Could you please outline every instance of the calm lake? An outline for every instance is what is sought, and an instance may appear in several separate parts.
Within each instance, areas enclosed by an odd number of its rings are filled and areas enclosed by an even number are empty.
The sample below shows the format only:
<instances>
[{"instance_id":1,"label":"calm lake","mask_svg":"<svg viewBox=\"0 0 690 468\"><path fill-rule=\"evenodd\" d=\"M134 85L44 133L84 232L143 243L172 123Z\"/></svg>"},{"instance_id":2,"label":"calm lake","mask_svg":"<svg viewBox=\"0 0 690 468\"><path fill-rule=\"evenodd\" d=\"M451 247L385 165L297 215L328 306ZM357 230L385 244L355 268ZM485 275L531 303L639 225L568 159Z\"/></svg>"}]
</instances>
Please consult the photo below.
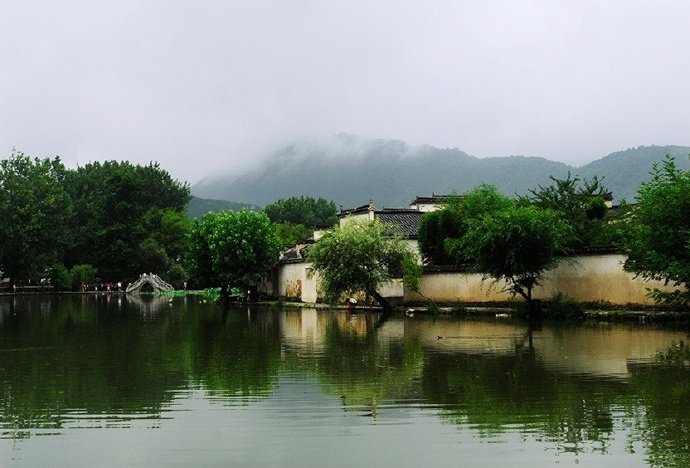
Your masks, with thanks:
<instances>
[{"instance_id":1,"label":"calm lake","mask_svg":"<svg viewBox=\"0 0 690 468\"><path fill-rule=\"evenodd\" d=\"M308 309L298 310L240 306L224 309L196 298L163 298L90 295L50 297L0 297L0 466L296 466L571 466L690 466L690 369L687 328L607 324L572 326L547 324L530 331L525 323L508 319L477 320L438 318L398 317L377 326L378 314Z\"/></svg>"}]
</instances>

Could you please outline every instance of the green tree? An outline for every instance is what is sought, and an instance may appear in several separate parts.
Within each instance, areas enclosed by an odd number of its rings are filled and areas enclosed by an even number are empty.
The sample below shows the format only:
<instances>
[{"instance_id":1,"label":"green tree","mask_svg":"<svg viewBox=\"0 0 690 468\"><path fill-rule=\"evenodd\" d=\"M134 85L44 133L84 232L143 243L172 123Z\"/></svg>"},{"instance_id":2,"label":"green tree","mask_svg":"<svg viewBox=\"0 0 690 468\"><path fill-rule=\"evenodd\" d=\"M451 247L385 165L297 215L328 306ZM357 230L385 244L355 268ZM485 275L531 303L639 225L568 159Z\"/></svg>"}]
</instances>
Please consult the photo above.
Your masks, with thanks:
<instances>
[{"instance_id":1,"label":"green tree","mask_svg":"<svg viewBox=\"0 0 690 468\"><path fill-rule=\"evenodd\" d=\"M203 222L199 219L195 219L191 226L188 234L187 247L183 260L184 269L188 273L191 287L199 289L212 287L216 285L213 267L213 261L211 249L209 245L209 241L213 224L210 219ZM208 214L216 212L208 212L205 216L215 216Z\"/></svg>"},{"instance_id":2,"label":"green tree","mask_svg":"<svg viewBox=\"0 0 690 468\"><path fill-rule=\"evenodd\" d=\"M186 240L191 224L185 213L179 209L171 208L163 208L153 207L146 211L143 218L143 223L147 232L150 233L150 237L155 239L172 261L179 261L186 248Z\"/></svg>"},{"instance_id":3,"label":"green tree","mask_svg":"<svg viewBox=\"0 0 690 468\"><path fill-rule=\"evenodd\" d=\"M478 218L486 214L505 209L514 207L514 201L510 198L500 193L496 187L488 184L481 184L467 193L462 200L462 216L464 221Z\"/></svg>"},{"instance_id":4,"label":"green tree","mask_svg":"<svg viewBox=\"0 0 690 468\"><path fill-rule=\"evenodd\" d=\"M437 265L446 265L455 263L455 257L449 256L444 247L445 239L460 237L463 231L463 227L461 215L458 210L454 210L447 207L440 210L428 212L422 215L418 236L418 241L421 253L425 262Z\"/></svg>"},{"instance_id":5,"label":"green tree","mask_svg":"<svg viewBox=\"0 0 690 468\"><path fill-rule=\"evenodd\" d=\"M301 224L283 223L275 223L276 234L280 242L281 250L292 246L300 242L303 242L308 239L313 235L313 230Z\"/></svg>"},{"instance_id":6,"label":"green tree","mask_svg":"<svg viewBox=\"0 0 690 468\"><path fill-rule=\"evenodd\" d=\"M530 203L540 208L551 209L562 213L562 217L572 226L574 234L571 246L576 247L599 244L607 237L602 231L606 229L607 225L603 220L607 210L605 198L611 194L603 185L601 179L595 176L591 180L581 179L568 173L566 179L561 179L551 176L552 185L546 187L540 186L536 189L531 189L528 196L521 198L522 202Z\"/></svg>"},{"instance_id":7,"label":"green tree","mask_svg":"<svg viewBox=\"0 0 690 468\"><path fill-rule=\"evenodd\" d=\"M320 275L322 287L329 301L335 302L344 294L353 295L360 292L364 292L372 297L387 311L392 309L390 303L377 291L377 287L402 272L405 258L413 255L400 236L396 235L389 227L377 221L372 222L366 221L349 220L342 226L336 227L325 235L308 250L308 261L312 263L314 271Z\"/></svg>"},{"instance_id":8,"label":"green tree","mask_svg":"<svg viewBox=\"0 0 690 468\"><path fill-rule=\"evenodd\" d=\"M65 265L88 263L95 265L103 279L129 279L140 273L138 250L140 244L148 238L152 238L174 259L180 256L184 248L188 226L184 213L191 194L188 185L173 179L169 173L154 163L144 166L132 164L128 162L107 161L91 163L68 172L65 185L73 200L75 211L72 227L75 239L66 254Z\"/></svg>"},{"instance_id":9,"label":"green tree","mask_svg":"<svg viewBox=\"0 0 690 468\"><path fill-rule=\"evenodd\" d=\"M97 270L93 265L87 264L79 264L72 267L70 271L70 275L72 280L72 288L76 290L80 288L82 284L86 286L94 284Z\"/></svg>"},{"instance_id":10,"label":"green tree","mask_svg":"<svg viewBox=\"0 0 690 468\"><path fill-rule=\"evenodd\" d=\"M418 242L425 262L440 265L446 265L455 263L464 264L468 260L456 255L450 255L445 247L446 239L461 238L467 229L467 220L475 218L487 213L502 209L512 203L508 198L498 192L496 188L486 184L482 184L468 193L459 200L455 199L447 204L440 210L425 213L422 217L420 225Z\"/></svg>"},{"instance_id":11,"label":"green tree","mask_svg":"<svg viewBox=\"0 0 690 468\"><path fill-rule=\"evenodd\" d=\"M56 263L50 268L49 273L52 286L58 291L69 291L72 287L72 277L69 270L61 263Z\"/></svg>"},{"instance_id":12,"label":"green tree","mask_svg":"<svg viewBox=\"0 0 690 468\"><path fill-rule=\"evenodd\" d=\"M190 258L188 263L192 277L197 276L203 278L216 286L220 286L222 295L227 296L231 287L247 288L263 275L272 264L277 261L279 246L273 225L265 214L242 210L235 213L229 211L221 213L208 212L192 229L190 237Z\"/></svg>"},{"instance_id":13,"label":"green tree","mask_svg":"<svg viewBox=\"0 0 690 468\"><path fill-rule=\"evenodd\" d=\"M322 198L317 198L301 196L278 200L266 206L264 211L273 223L283 223L300 224L312 229L330 227L334 225L338 222L336 207L335 203Z\"/></svg>"},{"instance_id":14,"label":"green tree","mask_svg":"<svg viewBox=\"0 0 690 468\"><path fill-rule=\"evenodd\" d=\"M147 238L138 245L137 253L139 262L139 267L137 271L158 273L161 274L165 273L168 269L170 262L169 258L164 248L153 238Z\"/></svg>"},{"instance_id":15,"label":"green tree","mask_svg":"<svg viewBox=\"0 0 690 468\"><path fill-rule=\"evenodd\" d=\"M53 263L61 261L61 253L71 241L68 225L72 212L72 203L63 186L66 171L59 158L51 159L33 159L20 152L13 152L10 158L0 161L0 269L13 281L42 275Z\"/></svg>"},{"instance_id":16,"label":"green tree","mask_svg":"<svg viewBox=\"0 0 690 468\"><path fill-rule=\"evenodd\" d=\"M162 276L166 281L171 284L177 289L183 289L185 284L188 279L188 275L181 264L177 263L171 263L167 272Z\"/></svg>"},{"instance_id":17,"label":"green tree","mask_svg":"<svg viewBox=\"0 0 690 468\"><path fill-rule=\"evenodd\" d=\"M501 203L505 208L465 219L467 229L461 238L448 240L447 245L450 252L469 262L471 269L497 281L507 282L507 290L524 298L531 310L533 306L532 295L533 287L539 284L544 272L556 265L560 257L567 253L573 234L571 227L558 212L529 205L519 205L506 197Z\"/></svg>"},{"instance_id":18,"label":"green tree","mask_svg":"<svg viewBox=\"0 0 690 468\"><path fill-rule=\"evenodd\" d=\"M638 206L633 210L629 235L625 245L625 251L628 256L623 267L627 270L650 280L660 280L677 288L672 292L653 289L649 294L657 301L677 305L688 305L690 301L690 171L683 171L677 168L673 158L668 156L659 164L654 164L650 180L642 184L638 191L637 198Z\"/></svg>"}]
</instances>

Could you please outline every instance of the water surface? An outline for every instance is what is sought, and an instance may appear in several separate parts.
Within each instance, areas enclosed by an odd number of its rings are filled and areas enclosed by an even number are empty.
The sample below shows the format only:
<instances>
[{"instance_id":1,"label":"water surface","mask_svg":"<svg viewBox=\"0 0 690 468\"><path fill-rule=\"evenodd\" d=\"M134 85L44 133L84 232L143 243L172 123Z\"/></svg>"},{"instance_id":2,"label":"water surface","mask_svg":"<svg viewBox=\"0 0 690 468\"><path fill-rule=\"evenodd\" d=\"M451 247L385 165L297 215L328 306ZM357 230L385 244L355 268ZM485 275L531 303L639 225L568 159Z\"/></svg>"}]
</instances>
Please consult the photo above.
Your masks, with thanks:
<instances>
[{"instance_id":1,"label":"water surface","mask_svg":"<svg viewBox=\"0 0 690 468\"><path fill-rule=\"evenodd\" d=\"M272 309L245 306L224 309L196 298L174 299L92 295L51 297L0 297L0 466L516 466L582 465L587 466L690 466L690 367L686 329L614 324L571 326L544 325L536 330L519 321L395 318L379 326L376 314L349 314L343 311Z\"/></svg>"}]
</instances>

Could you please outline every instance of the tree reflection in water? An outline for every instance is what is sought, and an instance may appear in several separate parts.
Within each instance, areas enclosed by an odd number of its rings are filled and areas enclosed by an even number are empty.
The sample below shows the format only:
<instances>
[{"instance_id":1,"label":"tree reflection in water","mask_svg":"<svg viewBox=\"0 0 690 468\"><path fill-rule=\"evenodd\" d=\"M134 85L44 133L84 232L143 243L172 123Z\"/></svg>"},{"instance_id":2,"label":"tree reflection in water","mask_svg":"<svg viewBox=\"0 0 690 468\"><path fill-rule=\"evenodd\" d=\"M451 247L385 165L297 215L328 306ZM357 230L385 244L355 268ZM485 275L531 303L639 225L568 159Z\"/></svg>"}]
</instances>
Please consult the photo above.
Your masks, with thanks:
<instances>
[{"instance_id":1,"label":"tree reflection in water","mask_svg":"<svg viewBox=\"0 0 690 468\"><path fill-rule=\"evenodd\" d=\"M106 424L127 427L133 419L147 419L154 428L176 396L187 391L201 391L216 403L226 405L253 405L257 400L270 398L284 375L317 381L325 393L339 396L345 411L359 412L380 419L389 417L386 408L420 408L438 414L441 420L490 439L510 433L561 452L609 453L616 438L627 437L628 451L644 449L649 463L658 466L690 466L690 367L686 345L668 345L668 338L654 336L650 343L667 341L657 360L627 363L627 372L621 374L616 362L605 362L604 372L586 372L588 354L576 354L589 346L616 346L601 329L563 328L530 332L523 323L391 319L377 328L378 314L349 315L341 311L295 311L238 307L225 309L190 298L175 298L172 306L167 299L90 296L53 298L0 298L0 429L3 438L25 438L37 430L60 431L75 424ZM637 347L646 329L629 331L623 328L617 336ZM569 358L563 366L554 364L562 347Z\"/></svg>"}]
</instances>

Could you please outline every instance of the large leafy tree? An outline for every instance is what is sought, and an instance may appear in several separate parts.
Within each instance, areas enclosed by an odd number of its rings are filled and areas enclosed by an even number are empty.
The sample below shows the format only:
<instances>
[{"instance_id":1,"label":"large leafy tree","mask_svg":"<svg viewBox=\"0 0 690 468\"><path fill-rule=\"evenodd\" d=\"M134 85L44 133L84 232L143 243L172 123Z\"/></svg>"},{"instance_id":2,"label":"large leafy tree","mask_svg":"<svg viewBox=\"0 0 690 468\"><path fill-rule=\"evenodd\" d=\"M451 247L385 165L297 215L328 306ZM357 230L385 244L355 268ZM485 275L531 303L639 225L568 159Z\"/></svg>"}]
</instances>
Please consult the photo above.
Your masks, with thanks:
<instances>
[{"instance_id":1,"label":"large leafy tree","mask_svg":"<svg viewBox=\"0 0 690 468\"><path fill-rule=\"evenodd\" d=\"M469 264L470 268L497 282L506 281L508 290L524 298L532 310L532 293L534 286L538 285L544 273L555 265L561 256L568 252L568 247L573 238L573 231L569 224L563 219L561 214L551 209L544 209L531 205L522 205L505 197L498 205L492 200L491 205L501 206L500 209L481 213L475 216L468 216L464 221L467 229L460 238L447 240L447 246L450 252ZM472 195L477 197L478 203L483 193L495 198L495 193L484 190Z\"/></svg>"},{"instance_id":2,"label":"large leafy tree","mask_svg":"<svg viewBox=\"0 0 690 468\"><path fill-rule=\"evenodd\" d=\"M61 260L61 253L71 239L68 227L72 213L72 202L64 187L65 169L59 158L51 159L33 159L20 152L13 152L10 158L0 161L0 270L14 281L20 279L29 279L45 273L46 268Z\"/></svg>"},{"instance_id":3,"label":"large leafy tree","mask_svg":"<svg viewBox=\"0 0 690 468\"><path fill-rule=\"evenodd\" d=\"M605 199L610 194L600 178L595 176L590 180L573 177L569 172L565 179L561 179L551 176L552 185L546 186L539 186L535 189L531 189L529 195L520 200L542 208L559 211L573 229L574 235L571 246L575 247L599 244L608 240L605 231L607 225L602 221L607 211Z\"/></svg>"},{"instance_id":4,"label":"large leafy tree","mask_svg":"<svg viewBox=\"0 0 690 468\"><path fill-rule=\"evenodd\" d=\"M275 226L277 235L282 249L288 248L300 242L304 242L312 236L313 230L301 224L283 223L277 223Z\"/></svg>"},{"instance_id":5,"label":"large leafy tree","mask_svg":"<svg viewBox=\"0 0 690 468\"><path fill-rule=\"evenodd\" d=\"M454 207L445 207L439 210L424 213L421 218L418 236L418 241L421 253L425 262L437 265L446 265L455 263L455 258L447 253L444 247L445 240L449 238L455 238L460 237L463 231L462 215L459 210Z\"/></svg>"},{"instance_id":6,"label":"large leafy tree","mask_svg":"<svg viewBox=\"0 0 690 468\"><path fill-rule=\"evenodd\" d=\"M264 211L273 223L281 223L300 224L310 229L330 227L334 225L338 222L336 207L335 203L322 198L317 198L301 196L302 197L292 197L278 200L266 206Z\"/></svg>"},{"instance_id":7,"label":"large leafy tree","mask_svg":"<svg viewBox=\"0 0 690 468\"><path fill-rule=\"evenodd\" d=\"M301 196L277 200L264 208L264 212L276 226L277 232L282 249L287 248L307 239L312 235L314 229L327 228L335 225L338 221L335 203L321 198L317 198Z\"/></svg>"},{"instance_id":8,"label":"large leafy tree","mask_svg":"<svg viewBox=\"0 0 690 468\"><path fill-rule=\"evenodd\" d=\"M325 235L308 250L308 261L312 263L313 269L319 274L324 292L330 301L337 301L343 294L352 295L363 291L372 297L386 310L392 309L390 303L377 291L377 287L403 271L403 266L415 264L409 261L413 254L401 238L385 225L379 222L349 220L340 227L336 227Z\"/></svg>"},{"instance_id":9,"label":"large leafy tree","mask_svg":"<svg viewBox=\"0 0 690 468\"><path fill-rule=\"evenodd\" d=\"M654 289L649 292L658 301L687 306L690 302L690 171L683 171L677 168L673 157L667 156L662 162L653 166L650 180L642 184L638 191L637 198L638 205L632 212L632 219L629 236L626 242L625 249L628 256L623 268L648 279L663 281L676 287L672 292Z\"/></svg>"},{"instance_id":10,"label":"large leafy tree","mask_svg":"<svg viewBox=\"0 0 690 468\"><path fill-rule=\"evenodd\" d=\"M107 279L124 279L133 277L151 265L148 255L139 248L146 239L153 239L169 258L176 260L182 253L188 225L184 212L190 197L189 185L173 179L169 173L154 163L144 166L132 164L128 162L107 161L91 163L68 172L65 185L74 202L75 214L71 228L76 238L66 254L66 264L92 264L96 266L100 275Z\"/></svg>"},{"instance_id":11,"label":"large leafy tree","mask_svg":"<svg viewBox=\"0 0 690 468\"><path fill-rule=\"evenodd\" d=\"M204 286L220 286L223 295L227 296L230 287L246 288L258 280L277 259L279 246L274 227L267 216L263 213L242 210L235 213L230 211L218 213L210 212L203 216L191 229L188 265L189 273L194 281L205 282Z\"/></svg>"},{"instance_id":12,"label":"large leafy tree","mask_svg":"<svg viewBox=\"0 0 690 468\"><path fill-rule=\"evenodd\" d=\"M216 216L213 212L208 212L200 219L195 219L192 224L188 233L187 246L183 260L183 264L185 269L189 275L190 285L196 288L209 288L217 285L216 278L214 273L212 252L209 243L214 223L211 219Z\"/></svg>"},{"instance_id":13,"label":"large leafy tree","mask_svg":"<svg viewBox=\"0 0 690 468\"><path fill-rule=\"evenodd\" d=\"M440 210L425 213L422 217L419 232L419 246L425 262L440 265L458 263L463 264L469 261L457 253L451 256L445 246L447 239L457 239L462 237L467 229L467 221L479 217L484 214L503 209L511 204L511 200L503 195L494 187L486 184L482 184L459 199L455 198Z\"/></svg>"}]
</instances>

